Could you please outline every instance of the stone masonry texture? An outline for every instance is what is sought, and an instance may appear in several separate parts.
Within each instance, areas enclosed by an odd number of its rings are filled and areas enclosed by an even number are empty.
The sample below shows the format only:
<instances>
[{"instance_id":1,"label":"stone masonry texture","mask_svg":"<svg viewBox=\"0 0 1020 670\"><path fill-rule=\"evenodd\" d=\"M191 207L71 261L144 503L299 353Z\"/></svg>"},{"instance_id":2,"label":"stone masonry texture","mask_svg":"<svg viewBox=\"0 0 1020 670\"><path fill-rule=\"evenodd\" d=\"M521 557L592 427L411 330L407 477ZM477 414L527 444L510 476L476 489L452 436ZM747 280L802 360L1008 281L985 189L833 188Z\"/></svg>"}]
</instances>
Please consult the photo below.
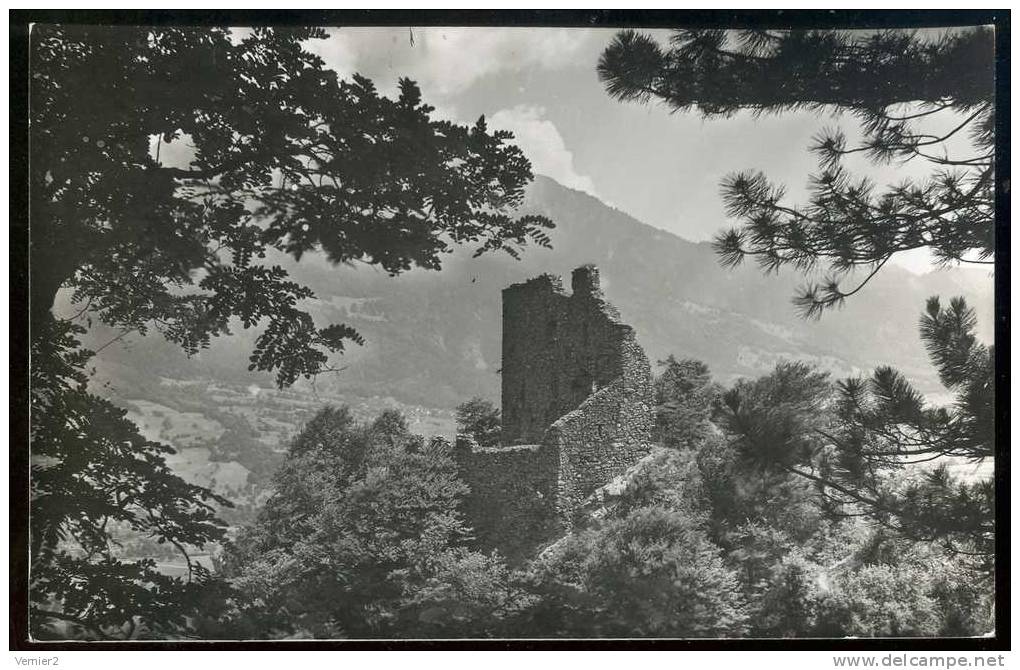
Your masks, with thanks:
<instances>
[{"instance_id":1,"label":"stone masonry texture","mask_svg":"<svg viewBox=\"0 0 1020 670\"><path fill-rule=\"evenodd\" d=\"M467 436L458 436L455 452L464 479L471 489L465 512L476 533L477 545L483 549L497 549L514 562L525 558L542 545L555 539L572 526L575 512L593 491L623 472L650 451L653 415L651 375L647 358L635 339L633 328L620 322L619 314L602 296L597 268L589 265L573 270L570 294L565 291L558 276L543 275L503 290L502 439L499 447L480 448Z\"/></svg>"}]
</instances>

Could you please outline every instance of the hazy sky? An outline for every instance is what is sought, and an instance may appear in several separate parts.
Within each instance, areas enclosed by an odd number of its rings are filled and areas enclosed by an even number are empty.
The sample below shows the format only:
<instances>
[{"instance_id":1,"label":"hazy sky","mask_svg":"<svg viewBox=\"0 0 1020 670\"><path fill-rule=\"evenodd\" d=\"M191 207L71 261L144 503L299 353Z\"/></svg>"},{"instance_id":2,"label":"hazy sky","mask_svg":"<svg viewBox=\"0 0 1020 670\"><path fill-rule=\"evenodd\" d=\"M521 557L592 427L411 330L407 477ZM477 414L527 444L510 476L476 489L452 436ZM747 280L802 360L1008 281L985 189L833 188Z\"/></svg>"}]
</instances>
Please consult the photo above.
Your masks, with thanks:
<instances>
[{"instance_id":1,"label":"hazy sky","mask_svg":"<svg viewBox=\"0 0 1020 670\"><path fill-rule=\"evenodd\" d=\"M697 113L672 114L660 105L625 104L610 99L598 81L595 68L599 55L615 33L613 29L533 28L331 28L329 39L308 44L343 76L357 72L374 80L382 92L394 94L399 76L409 77L420 83L425 101L437 108L437 114L466 124L484 113L492 126L511 130L537 172L594 195L641 220L691 240L706 240L728 224L719 195L719 182L728 172L757 168L787 186L792 197L799 198L816 161L808 151L812 136L823 128L841 124L849 131L856 127L852 119L808 112L756 118L744 113L728 119L703 120ZM887 166L879 169L864 160L848 165L862 169L879 182L897 182L907 177L923 177L927 165ZM925 254L898 259L903 266L926 270Z\"/></svg>"}]
</instances>

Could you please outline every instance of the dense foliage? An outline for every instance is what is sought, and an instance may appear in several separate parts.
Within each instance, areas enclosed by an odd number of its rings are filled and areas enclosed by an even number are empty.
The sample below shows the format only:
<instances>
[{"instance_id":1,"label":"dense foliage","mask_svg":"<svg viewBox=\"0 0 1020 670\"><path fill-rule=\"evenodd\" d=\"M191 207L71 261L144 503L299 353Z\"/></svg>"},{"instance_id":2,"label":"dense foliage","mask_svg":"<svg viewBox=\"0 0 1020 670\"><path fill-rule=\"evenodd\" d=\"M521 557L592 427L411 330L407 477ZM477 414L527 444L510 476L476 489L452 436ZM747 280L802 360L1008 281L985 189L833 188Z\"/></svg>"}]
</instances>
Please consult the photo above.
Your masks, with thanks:
<instances>
[{"instance_id":1,"label":"dense foliage","mask_svg":"<svg viewBox=\"0 0 1020 670\"><path fill-rule=\"evenodd\" d=\"M45 337L37 337L33 343L31 436L30 623L32 636L40 639L84 636L101 639L178 636L215 589L206 570L192 561L188 553L223 538L225 527L216 516L215 506L230 504L207 489L184 482L165 462L171 448L145 438L125 416L126 412L86 390L88 378L82 369L92 352L80 349L76 338L84 329L63 323L51 323ZM128 560L123 557L124 544L142 537L170 548L187 562L188 581L168 577L157 569L156 559Z\"/></svg>"},{"instance_id":2,"label":"dense foliage","mask_svg":"<svg viewBox=\"0 0 1020 670\"><path fill-rule=\"evenodd\" d=\"M857 498L837 499L850 483L827 482L821 473L840 446L828 436L852 432L845 419L845 385L803 363L780 363L772 373L755 380L742 380L719 393L703 363L670 360L657 382L660 410L682 406L698 431L691 439L670 442L670 430L661 434L660 445L584 508L572 530L531 556L509 564L497 553L485 555L471 548L471 533L457 511L465 491L444 441L426 442L409 434L398 416L388 413L371 425L358 425L345 410L323 409L293 444L276 481L276 494L253 526L244 530L227 554L228 580L236 592L233 610L216 625L243 636L641 637L966 636L990 632L994 599L988 565L961 550L980 548L980 542L958 536L960 527L979 536L991 510L977 510L973 518L956 518L948 505L922 517L937 534L910 532L921 507L902 507L895 518ZM948 477L956 491L985 490L987 482L958 482L942 467L930 471L907 461L868 468L903 503L916 501L915 482ZM488 404L473 401L464 416L493 415Z\"/></svg>"},{"instance_id":3,"label":"dense foliage","mask_svg":"<svg viewBox=\"0 0 1020 670\"><path fill-rule=\"evenodd\" d=\"M34 635L46 635L53 620L76 625L71 635L186 635L193 613L185 599L214 592L188 553L223 534L213 509L227 502L172 475L163 458L171 449L143 437L121 411L86 391L86 353L72 338L96 319L121 331L108 345L129 334L156 331L192 355L235 327L259 328L248 369L274 373L280 387L330 368L330 356L363 338L348 325L315 323L302 304L315 294L289 278L279 260L320 251L333 263L363 263L396 275L413 267L439 269L443 256L459 244L471 245L477 254L502 250L515 257L528 242L548 247L547 218L512 215L532 177L530 164L505 131L489 132L484 117L467 127L434 118L415 83L401 78L396 100L381 96L371 81L358 75L344 82L304 45L327 36L322 29L258 28L241 32L220 28L34 25L30 56L30 327L32 354L32 611ZM119 560L115 549L119 541L170 543L189 564L187 582L162 575L151 560ZM56 321L51 312L59 290L66 290L79 311L72 321ZM238 436L225 434L220 448L229 452Z\"/></svg>"},{"instance_id":4,"label":"dense foliage","mask_svg":"<svg viewBox=\"0 0 1020 670\"><path fill-rule=\"evenodd\" d=\"M601 514L591 516L587 524L548 548L529 567L530 579L539 598L527 613L522 632L526 635L582 637L725 637L746 634L746 606L735 571L726 563L720 547L710 539L706 521L708 512L701 473L691 453L662 448L638 465Z\"/></svg>"},{"instance_id":5,"label":"dense foliage","mask_svg":"<svg viewBox=\"0 0 1020 670\"><path fill-rule=\"evenodd\" d=\"M815 315L854 294L897 252L927 247L939 263L973 262L990 263L994 250L994 39L990 29L979 27L946 32L937 38L900 30L853 33L827 30L676 30L665 49L651 36L628 30L619 33L601 56L597 71L610 96L626 101L660 101L675 112L696 109L706 116L729 116L743 110L758 114L806 109L850 113L861 123L861 138L854 139L838 128L819 132L811 149L819 157L819 171L809 177L809 202L799 205L788 202L784 187L751 170L730 175L721 183L728 214L742 220L742 226L718 235L715 245L724 263L734 265L751 255L767 272L787 265L804 271L818 267L831 273L823 282L809 282L794 301L805 313ZM869 179L850 174L841 159L859 153L878 163L917 161L931 166L930 177L881 187ZM855 281L855 288L840 288L843 278Z\"/></svg>"},{"instance_id":6,"label":"dense foliage","mask_svg":"<svg viewBox=\"0 0 1020 670\"><path fill-rule=\"evenodd\" d=\"M469 533L458 511L459 498L468 490L458 477L449 445L440 440L427 442L409 433L401 416L389 411L367 426L354 421L348 409L326 408L312 419L292 444L272 484L275 492L254 523L244 529L224 555L224 573L236 591L234 616L215 624L240 636L383 637L417 634L434 635L481 626L511 605L502 589L492 589L492 583L510 579L500 560L469 551L465 546Z\"/></svg>"},{"instance_id":7,"label":"dense foliage","mask_svg":"<svg viewBox=\"0 0 1020 670\"><path fill-rule=\"evenodd\" d=\"M319 249L334 263L366 263L396 274L414 266L439 269L442 255L461 242L475 245L478 252L515 249L529 240L547 246L546 218L510 216L532 177L529 163L505 131L489 132L482 117L472 128L434 119L416 84L403 78L397 100L381 97L371 81L359 76L344 82L302 44L325 36L323 29L255 29L242 37L226 29L37 26L33 29L31 104L32 322L43 323L61 286L74 289L74 298L108 324L144 333L151 327L193 353L234 323L263 326L250 360L251 369L274 371L281 386L323 369L330 354L361 337L346 325L317 325L298 303L314 295L271 261L275 254L301 255ZM159 149L169 143L189 147L190 161L164 165Z\"/></svg>"},{"instance_id":8,"label":"dense foliage","mask_svg":"<svg viewBox=\"0 0 1020 670\"><path fill-rule=\"evenodd\" d=\"M819 268L830 273L821 283L812 279L794 300L805 315L816 316L861 290L894 254L926 247L939 264L994 263L995 168L994 36L988 28L976 27L925 34L893 30L855 33L817 30L675 30L668 46L635 31L621 31L603 53L597 71L610 96L626 101L659 101L674 111L698 110L707 117L812 110L851 114L861 125L856 140L840 128L820 132L811 148L819 157L819 171L809 177L809 202L799 205L788 202L784 189L756 171L733 174L722 182L723 203L742 226L718 235L715 246L724 265L734 265L752 255L766 272L788 266L805 273ZM990 578L994 548L994 486L991 480L961 481L948 466L963 459L978 465L994 456L994 352L974 336L975 316L960 297L945 307L933 296L921 320L921 335L944 386L955 396L951 406L932 406L899 372L880 366L870 378L854 378L834 383L798 364L781 365L772 376L736 385L725 394L717 422L727 432L730 452L708 458L714 470L738 482L750 472L761 473L759 491L780 485L783 499L812 482L826 518L867 519L892 537L938 548L964 569L980 571L983 584ZM881 186L849 174L843 159L856 153L878 163L914 161L931 169L927 179ZM919 593L899 588L900 573L877 570L846 587L885 593ZM868 634L920 634L922 611L914 608L911 623L860 624ZM718 495L719 508L736 507L739 499ZM839 611L859 622L860 611L848 606ZM842 279L853 279L855 288L840 288Z\"/></svg>"},{"instance_id":9,"label":"dense foliage","mask_svg":"<svg viewBox=\"0 0 1020 670\"><path fill-rule=\"evenodd\" d=\"M655 382L655 439L670 447L694 447L711 433L710 419L719 393L719 387L712 383L708 367L700 361L688 359L678 360L670 355L665 361L660 361L662 371Z\"/></svg>"},{"instance_id":10,"label":"dense foliage","mask_svg":"<svg viewBox=\"0 0 1020 670\"><path fill-rule=\"evenodd\" d=\"M968 557L989 572L994 554L994 484L988 479L968 483L951 474L948 465L955 459L977 464L994 457L994 407L993 352L974 337L975 316L962 299L954 299L946 309L933 297L921 319L921 335L946 387L956 394L952 406L930 406L900 373L888 367L878 368L869 379L849 378L831 386L825 378L802 364L781 364L773 375L753 382L740 382L725 394L726 411L720 416L741 456L764 473L794 474L816 484L827 512L838 515L863 515L897 535L939 544L961 561Z\"/></svg>"},{"instance_id":11,"label":"dense foliage","mask_svg":"<svg viewBox=\"0 0 1020 670\"><path fill-rule=\"evenodd\" d=\"M223 532L208 506L194 506L191 498L216 498L171 476L154 456L141 474L164 488L150 491L158 500L178 495L177 524L150 528L143 505L121 512L102 501L104 480L93 470L94 481L40 458L40 482L68 476L92 513L66 516L38 527L63 526L79 548L40 568L38 578L53 580L58 568L74 575L61 595L65 613L77 611L88 636L188 634L204 638L631 637L967 636L989 633L994 599L988 557L982 554L992 508L976 503L971 517L955 515L962 500L988 490L987 480L958 481L943 467L880 458L890 447L889 435L909 432L874 419L887 413L847 414L847 386L803 363L782 362L769 375L720 388L702 363L670 360L656 382L661 412L683 411L695 433L672 442L664 431L652 453L583 509L574 529L532 555L513 562L476 550L460 510L466 492L449 443L414 436L400 415L390 410L369 424L356 421L348 409L323 408L294 439L272 481L273 496L224 548L215 577L197 569L192 583L165 578L149 562L121 564L109 550L99 562L86 555L103 511L114 520L135 520L137 529L191 544L220 540ZM947 312L933 302L924 318L933 357L951 372L962 348L978 359L989 352L964 332L946 326ZM976 449L962 405L980 385L960 383L961 401L954 410L928 409L912 416L960 423L960 449ZM490 429L496 416L490 403L472 401L461 419L482 416ZM846 465L838 474L832 463L850 463L850 456L879 459L855 473ZM860 447L840 457L837 436L861 437ZM958 322L965 330L973 325L962 303L954 303ZM853 493L874 486L882 506ZM136 580L129 601L123 598L123 581ZM118 597L100 601L106 584ZM132 458L141 450L130 442L124 447ZM63 347L73 352L73 340L65 335ZM106 618L93 614L102 601Z\"/></svg>"},{"instance_id":12,"label":"dense foliage","mask_svg":"<svg viewBox=\"0 0 1020 670\"><path fill-rule=\"evenodd\" d=\"M32 203L32 626L37 637L365 638L603 636L654 637L979 635L991 630L992 487L990 481L959 481L944 464L948 457L980 462L992 455L993 351L974 338L974 317L962 300L929 303L920 328L933 362L956 403L932 408L894 369L836 383L805 363L781 363L768 375L721 388L700 361L667 359L655 386L656 447L552 543L521 562L477 551L460 509L466 493L448 442L415 437L395 411L361 423L346 408L324 408L295 436L272 479L273 494L252 522L227 539L215 510L227 501L174 475L164 460L170 449L148 439L113 405L89 393L80 327L49 315L57 289L70 287L84 311L126 331L155 329L193 353L234 322L263 327L250 363L286 384L324 369L329 355L361 337L346 325L318 326L299 304L313 295L267 258L321 249L335 262L366 262L394 274L415 266L435 268L454 243L475 243L478 253L548 242L542 217L510 217L532 173L507 134L433 120L414 83L403 80L397 101L381 97L364 77L342 82L301 45L320 31L256 29L242 37L225 30L40 27L33 36ZM963 77L984 60L987 33L975 29L932 43L884 32L866 41L830 33L744 33L737 42L716 31L680 31L668 52L633 32L620 33L599 69L612 94L625 99L660 97L679 110L696 105L706 114L828 105L851 110L865 122L865 145L849 148L839 134L819 140L824 165L810 208L795 210L760 176L737 176L727 183L727 201L746 226L718 240L729 261L750 252L767 267L832 262L837 274L864 265L876 271L895 252L928 245L944 260L990 255L991 107L982 77ZM840 155L865 150L877 159L924 159L957 170L874 197L871 185L850 181L837 164ZM931 156L912 122L945 111L978 128L973 142L984 155L963 161ZM499 411L477 398L458 408L458 426L484 446L499 441ZM123 545L138 540L171 546L188 561L188 580L166 577L153 559L124 560ZM833 281L807 290L801 304L813 313L848 296ZM192 549L223 542L215 576L190 560ZM192 144L188 165L164 165L160 148ZM245 436L226 432L216 447L228 457ZM897 105L919 103L924 111L896 113Z\"/></svg>"}]
</instances>

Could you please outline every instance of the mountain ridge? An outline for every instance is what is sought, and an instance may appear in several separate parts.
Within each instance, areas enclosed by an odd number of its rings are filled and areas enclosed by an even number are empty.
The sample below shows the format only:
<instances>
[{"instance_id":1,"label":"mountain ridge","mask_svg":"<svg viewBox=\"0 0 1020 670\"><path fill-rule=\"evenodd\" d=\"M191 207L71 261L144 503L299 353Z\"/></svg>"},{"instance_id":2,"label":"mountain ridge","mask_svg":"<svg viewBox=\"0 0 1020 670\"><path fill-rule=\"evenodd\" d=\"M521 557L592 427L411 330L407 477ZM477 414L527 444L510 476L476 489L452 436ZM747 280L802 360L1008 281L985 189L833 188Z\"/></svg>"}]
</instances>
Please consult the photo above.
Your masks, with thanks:
<instances>
[{"instance_id":1,"label":"mountain ridge","mask_svg":"<svg viewBox=\"0 0 1020 670\"><path fill-rule=\"evenodd\" d=\"M787 271L767 276L750 263L731 270L720 267L709 242L693 242L647 224L586 194L539 175L528 189L520 213L546 215L557 225L550 233L553 249L527 247L518 261L501 254L472 258L472 249L458 248L445 259L442 271L413 270L395 277L363 267L331 266L325 259L307 255L300 263L281 259L296 281L310 285L318 297L307 305L318 322L345 322L357 328L366 339L365 347L354 347L340 360L344 372L317 380L320 389L357 396L391 396L399 401L430 407L449 408L476 394L498 400L501 341L501 289L544 272L565 276L582 263L599 265L606 297L634 329L653 363L670 355L703 359L721 382L765 373L782 358L809 360L837 376L864 373L881 364L897 366L925 392L937 393L940 387L917 334L917 321L928 295L965 295L977 309L983 332L991 333L992 286L959 269L920 275L889 265L842 309L830 311L817 321L805 321L796 314L790 299L803 278ZM108 347L101 356L115 386L132 373L143 386L145 377L192 378L205 375L270 386L270 377L246 371L252 331L221 338L192 360L151 335L125 348Z\"/></svg>"}]
</instances>

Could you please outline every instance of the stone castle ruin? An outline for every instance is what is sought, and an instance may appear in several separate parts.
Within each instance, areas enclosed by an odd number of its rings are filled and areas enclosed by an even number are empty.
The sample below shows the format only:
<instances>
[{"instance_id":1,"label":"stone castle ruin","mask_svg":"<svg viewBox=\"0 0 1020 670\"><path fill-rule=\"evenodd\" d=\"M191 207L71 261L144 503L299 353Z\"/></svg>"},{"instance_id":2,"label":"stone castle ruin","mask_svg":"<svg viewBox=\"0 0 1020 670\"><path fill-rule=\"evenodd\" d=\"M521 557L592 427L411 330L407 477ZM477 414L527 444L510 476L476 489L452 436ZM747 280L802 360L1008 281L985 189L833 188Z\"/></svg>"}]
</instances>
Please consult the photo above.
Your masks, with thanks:
<instances>
[{"instance_id":1,"label":"stone castle ruin","mask_svg":"<svg viewBox=\"0 0 1020 670\"><path fill-rule=\"evenodd\" d=\"M619 475L651 450L652 391L650 365L630 326L622 323L616 309L603 300L597 268L590 265L573 270L570 294L565 291L560 278L545 274L503 290L502 399L502 437L500 446L480 448L469 436L458 436L455 451L462 476L471 488L465 510L482 549L496 549L512 560L521 558L570 529L580 505L597 489Z\"/></svg>"}]
</instances>

